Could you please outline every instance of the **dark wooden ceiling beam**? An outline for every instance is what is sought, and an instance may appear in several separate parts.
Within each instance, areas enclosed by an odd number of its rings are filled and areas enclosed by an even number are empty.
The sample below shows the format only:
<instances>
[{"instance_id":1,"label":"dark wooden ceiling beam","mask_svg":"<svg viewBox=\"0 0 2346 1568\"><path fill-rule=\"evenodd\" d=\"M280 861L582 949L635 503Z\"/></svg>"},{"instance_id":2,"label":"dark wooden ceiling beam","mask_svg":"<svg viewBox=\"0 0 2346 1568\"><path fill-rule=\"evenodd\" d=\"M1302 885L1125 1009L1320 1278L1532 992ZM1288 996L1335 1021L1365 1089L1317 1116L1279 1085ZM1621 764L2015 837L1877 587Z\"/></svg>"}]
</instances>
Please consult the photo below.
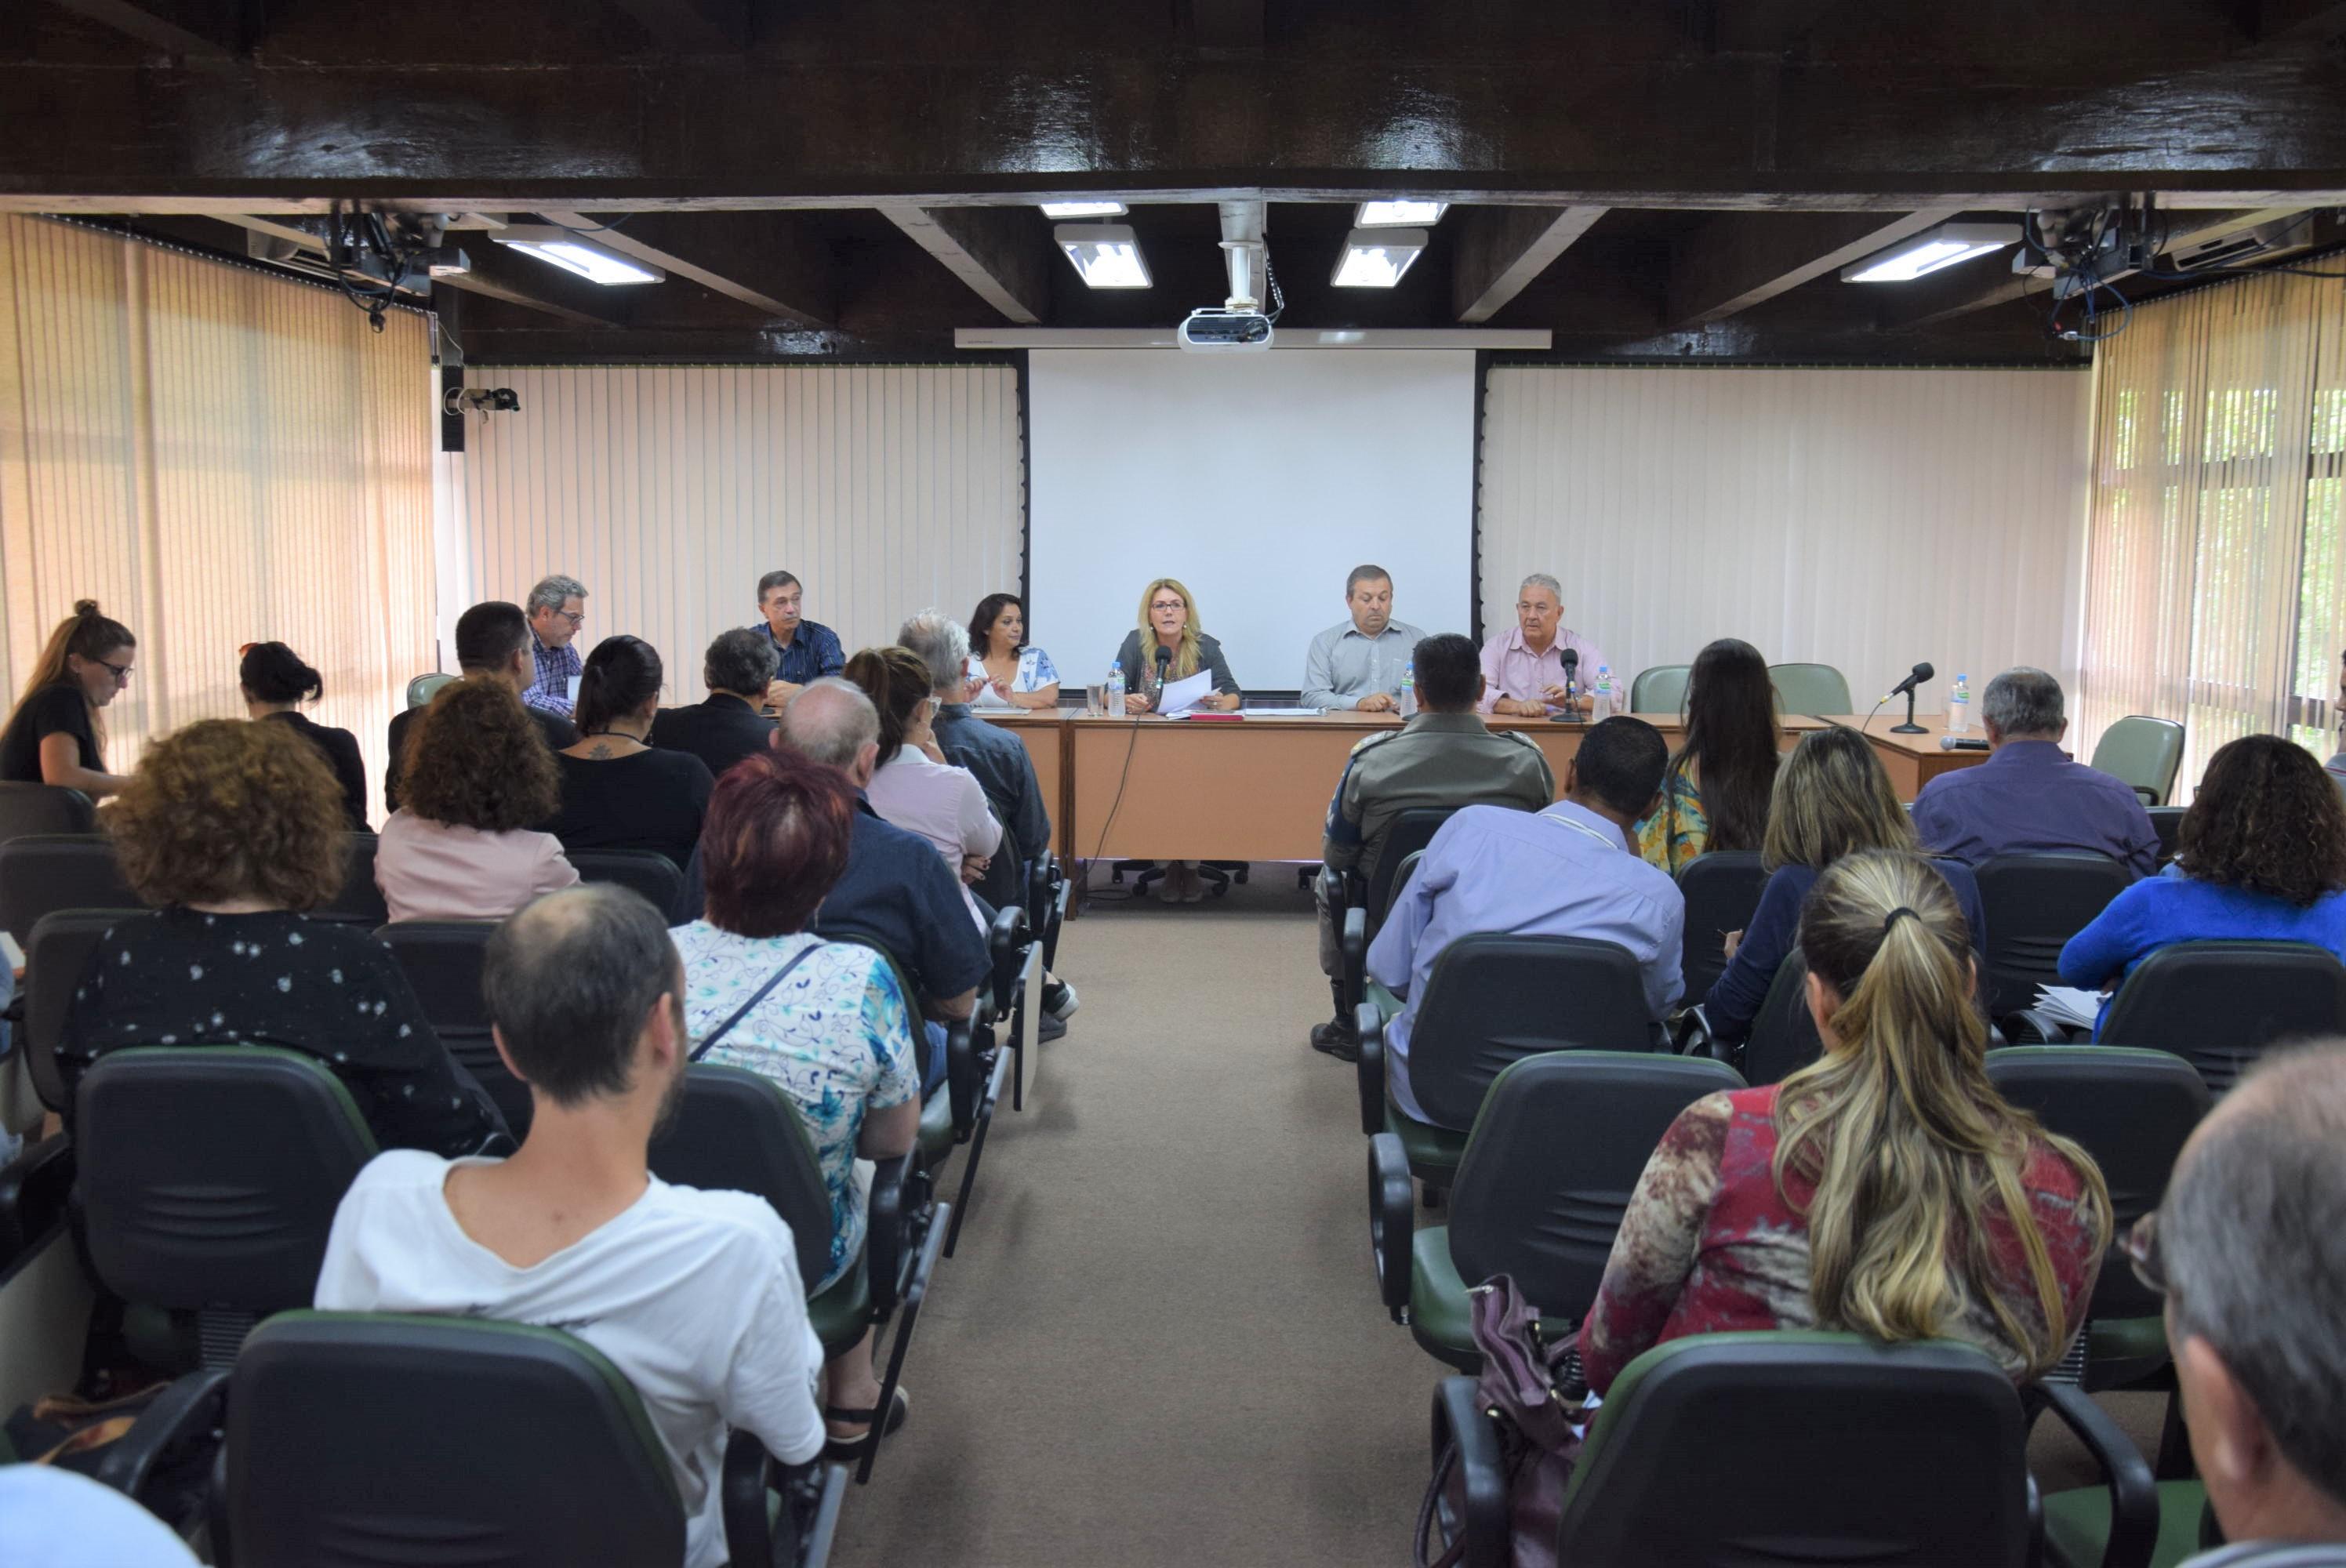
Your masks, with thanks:
<instances>
[{"instance_id":1,"label":"dark wooden ceiling beam","mask_svg":"<svg viewBox=\"0 0 2346 1568\"><path fill-rule=\"evenodd\" d=\"M678 277L685 278L755 311L763 318L805 327L824 327L836 321L835 287L829 255L800 232L799 222L787 214L750 213L590 215L560 208L541 210L547 221L582 230L582 238Z\"/></svg>"},{"instance_id":2,"label":"dark wooden ceiling beam","mask_svg":"<svg viewBox=\"0 0 2346 1568\"><path fill-rule=\"evenodd\" d=\"M251 47L258 9L241 0L198 0L189 5L174 5L156 0L50 0L51 4L168 56L194 62L225 64ZM30 0L12 0L15 5L30 5Z\"/></svg>"},{"instance_id":3,"label":"dark wooden ceiling beam","mask_svg":"<svg viewBox=\"0 0 2346 1568\"><path fill-rule=\"evenodd\" d=\"M749 18L746 0L610 0L614 6L638 23L664 51L679 56L729 54L742 51L749 43Z\"/></svg>"},{"instance_id":4,"label":"dark wooden ceiling beam","mask_svg":"<svg viewBox=\"0 0 2346 1568\"><path fill-rule=\"evenodd\" d=\"M886 217L1005 319L1022 324L1040 324L1049 313L1048 241L1041 219L1030 210L1000 208L933 209L891 205L882 209Z\"/></svg>"},{"instance_id":5,"label":"dark wooden ceiling beam","mask_svg":"<svg viewBox=\"0 0 2346 1568\"><path fill-rule=\"evenodd\" d=\"M2320 40L2346 35L2346 4L2337 0L2239 0L2243 26L2259 44L2278 44L2309 39Z\"/></svg>"},{"instance_id":6,"label":"dark wooden ceiling beam","mask_svg":"<svg viewBox=\"0 0 2346 1568\"><path fill-rule=\"evenodd\" d=\"M1191 47L1210 51L1261 50L1266 41L1265 0L1177 0L1177 17L1179 40Z\"/></svg>"},{"instance_id":7,"label":"dark wooden ceiling beam","mask_svg":"<svg viewBox=\"0 0 2346 1568\"><path fill-rule=\"evenodd\" d=\"M1601 206L1474 208L1461 214L1453 268L1453 311L1462 323L1478 323L1490 320L1592 227L1606 209Z\"/></svg>"},{"instance_id":8,"label":"dark wooden ceiling beam","mask_svg":"<svg viewBox=\"0 0 2346 1568\"><path fill-rule=\"evenodd\" d=\"M1689 328L1721 321L1895 244L1951 218L1959 209L1937 208L1890 217L1873 214L1735 214L1714 218L1673 249L1666 316L1674 327Z\"/></svg>"}]
</instances>

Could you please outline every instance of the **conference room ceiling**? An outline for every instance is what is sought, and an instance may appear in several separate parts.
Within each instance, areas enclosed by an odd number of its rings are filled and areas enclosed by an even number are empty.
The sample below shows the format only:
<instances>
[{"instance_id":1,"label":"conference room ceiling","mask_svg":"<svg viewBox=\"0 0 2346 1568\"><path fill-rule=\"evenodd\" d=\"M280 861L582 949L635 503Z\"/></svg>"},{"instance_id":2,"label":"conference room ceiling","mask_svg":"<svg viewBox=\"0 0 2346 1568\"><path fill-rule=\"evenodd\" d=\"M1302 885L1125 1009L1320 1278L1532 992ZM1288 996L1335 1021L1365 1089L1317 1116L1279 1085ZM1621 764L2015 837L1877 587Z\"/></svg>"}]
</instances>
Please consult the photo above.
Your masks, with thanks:
<instances>
[{"instance_id":1,"label":"conference room ceiling","mask_svg":"<svg viewBox=\"0 0 2346 1568\"><path fill-rule=\"evenodd\" d=\"M2346 5L2324 0L1172 0L1144 5L995 0L409 0L391 11L319 0L18 0L0 6L0 209L66 215L296 271L316 270L332 207L447 219L473 269L432 294L471 362L953 358L955 327L1164 327L1224 296L1217 201L1266 199L1270 256L1294 327L1547 329L1557 358L1605 361L2069 363L2086 350L2047 334L2047 282L2014 275L2008 249L1905 285L1841 283L1840 268L1946 219L2001 220L2154 192L2171 229L2214 232L2293 219L2271 261L2302 260L2346 241ZM1087 195L1124 199L1154 280L1148 290L1088 290L1055 248L1038 200ZM1330 277L1360 199L1407 195L1453 202L1397 289L1335 289ZM493 243L500 225L564 225L668 275L654 285L601 288ZM2137 277L2123 288L2137 300L2175 285Z\"/></svg>"}]
</instances>

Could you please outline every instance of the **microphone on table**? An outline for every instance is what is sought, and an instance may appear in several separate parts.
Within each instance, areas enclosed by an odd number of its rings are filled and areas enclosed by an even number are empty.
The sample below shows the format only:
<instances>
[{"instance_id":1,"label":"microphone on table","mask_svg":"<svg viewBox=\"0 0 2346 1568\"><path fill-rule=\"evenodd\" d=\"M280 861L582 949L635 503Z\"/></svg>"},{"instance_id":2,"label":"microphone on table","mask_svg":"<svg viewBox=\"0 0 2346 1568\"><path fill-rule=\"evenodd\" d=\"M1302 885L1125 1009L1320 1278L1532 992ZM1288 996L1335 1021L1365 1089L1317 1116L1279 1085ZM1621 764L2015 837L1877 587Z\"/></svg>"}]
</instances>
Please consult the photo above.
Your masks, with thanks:
<instances>
[{"instance_id":1,"label":"microphone on table","mask_svg":"<svg viewBox=\"0 0 2346 1568\"><path fill-rule=\"evenodd\" d=\"M1161 704L1163 691L1167 682L1170 657L1170 649L1161 645L1157 647L1155 654L1155 665L1157 682L1157 703Z\"/></svg>"},{"instance_id":2,"label":"microphone on table","mask_svg":"<svg viewBox=\"0 0 2346 1568\"><path fill-rule=\"evenodd\" d=\"M1907 734L1921 734L1926 732L1923 728L1914 722L1915 689L1920 684L1933 677L1935 673L1933 667L1927 660L1914 665L1909 674L1877 703L1875 710L1902 693L1907 697L1907 716L1904 723L1892 727L1892 733Z\"/></svg>"},{"instance_id":3,"label":"microphone on table","mask_svg":"<svg viewBox=\"0 0 2346 1568\"><path fill-rule=\"evenodd\" d=\"M1579 656L1576 648L1567 646L1563 649L1561 657L1566 693L1566 711L1576 719L1577 710L1572 704L1576 693L1576 681Z\"/></svg>"}]
</instances>

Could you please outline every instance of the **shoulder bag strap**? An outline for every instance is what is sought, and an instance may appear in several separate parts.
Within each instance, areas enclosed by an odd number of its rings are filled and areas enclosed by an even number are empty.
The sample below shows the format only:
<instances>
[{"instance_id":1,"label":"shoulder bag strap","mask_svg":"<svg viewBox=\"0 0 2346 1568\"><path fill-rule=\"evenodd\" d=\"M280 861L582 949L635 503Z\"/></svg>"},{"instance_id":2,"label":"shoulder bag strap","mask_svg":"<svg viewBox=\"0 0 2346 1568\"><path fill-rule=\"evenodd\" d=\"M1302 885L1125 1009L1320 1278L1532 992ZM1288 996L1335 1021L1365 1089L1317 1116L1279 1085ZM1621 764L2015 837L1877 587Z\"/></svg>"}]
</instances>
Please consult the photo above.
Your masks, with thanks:
<instances>
[{"instance_id":1,"label":"shoulder bag strap","mask_svg":"<svg viewBox=\"0 0 2346 1568\"><path fill-rule=\"evenodd\" d=\"M801 950L763 983L747 1001L692 1050L688 1061L698 1062L716 1044L738 1024L744 1016L766 998L803 960L823 943L819 939Z\"/></svg>"}]
</instances>

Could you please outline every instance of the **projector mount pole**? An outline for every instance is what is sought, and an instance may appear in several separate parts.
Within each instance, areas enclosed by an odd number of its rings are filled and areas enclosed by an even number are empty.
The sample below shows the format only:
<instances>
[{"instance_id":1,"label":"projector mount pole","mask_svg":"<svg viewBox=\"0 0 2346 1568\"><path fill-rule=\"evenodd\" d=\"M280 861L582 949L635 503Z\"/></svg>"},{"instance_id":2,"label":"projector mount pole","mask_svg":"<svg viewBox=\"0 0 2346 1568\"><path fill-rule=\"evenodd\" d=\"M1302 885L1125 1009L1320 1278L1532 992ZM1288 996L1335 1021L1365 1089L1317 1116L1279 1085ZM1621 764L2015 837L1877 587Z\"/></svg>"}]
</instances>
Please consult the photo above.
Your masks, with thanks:
<instances>
[{"instance_id":1,"label":"projector mount pole","mask_svg":"<svg viewBox=\"0 0 2346 1568\"><path fill-rule=\"evenodd\" d=\"M1219 204L1222 239L1219 245L1224 254L1230 291L1225 308L1236 311L1254 311L1260 309L1257 281L1263 274L1267 203L1259 201L1226 201Z\"/></svg>"}]
</instances>

